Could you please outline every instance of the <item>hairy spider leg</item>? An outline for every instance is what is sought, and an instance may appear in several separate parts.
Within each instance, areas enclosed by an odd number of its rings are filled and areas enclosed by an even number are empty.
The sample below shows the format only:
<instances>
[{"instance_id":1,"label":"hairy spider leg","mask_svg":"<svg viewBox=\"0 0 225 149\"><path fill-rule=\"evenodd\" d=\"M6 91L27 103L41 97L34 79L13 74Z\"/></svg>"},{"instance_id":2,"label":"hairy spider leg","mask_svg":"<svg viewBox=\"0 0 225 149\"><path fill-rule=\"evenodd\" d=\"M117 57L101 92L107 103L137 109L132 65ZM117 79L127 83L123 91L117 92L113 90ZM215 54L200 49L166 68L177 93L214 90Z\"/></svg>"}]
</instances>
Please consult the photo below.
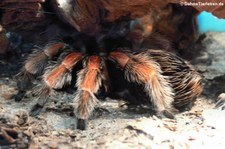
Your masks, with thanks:
<instances>
[{"instance_id":1,"label":"hairy spider leg","mask_svg":"<svg viewBox=\"0 0 225 149\"><path fill-rule=\"evenodd\" d=\"M157 63L151 59L146 55L143 53L134 53L132 54L124 51L118 50L110 53L110 58L116 62L124 72L125 78L127 80L130 82L134 82L144 86L144 90L146 93L150 98L155 107L157 112L158 112L159 116L165 116L169 118L174 118L173 113L175 111L177 111L172 107L172 103L174 100L174 92L170 84L169 83L168 78L162 75L162 71L158 63Z\"/></svg>"},{"instance_id":2,"label":"hairy spider leg","mask_svg":"<svg viewBox=\"0 0 225 149\"><path fill-rule=\"evenodd\" d=\"M103 59L99 56L95 55L94 55L87 57L87 58L84 62L83 70L82 68L77 75L77 80L76 85L77 89L75 98L74 99L74 103L75 113L78 120L77 123L77 128L82 130L86 129L86 121L89 117L97 104L98 100L95 95L99 90L102 85L106 82L107 78L107 74L103 72L107 71L106 70L105 67L105 63Z\"/></svg>"},{"instance_id":3,"label":"hairy spider leg","mask_svg":"<svg viewBox=\"0 0 225 149\"><path fill-rule=\"evenodd\" d=\"M46 71L43 75L43 84L44 84L37 92L39 95L37 102L37 104L33 107L31 111L31 115L36 115L44 105L47 101L49 95L53 89L61 89L66 85L70 84L72 79L72 71L73 67L77 64L77 62L81 60L83 56L82 53L74 51L65 56L61 63L56 66L53 66Z\"/></svg>"},{"instance_id":4,"label":"hairy spider leg","mask_svg":"<svg viewBox=\"0 0 225 149\"><path fill-rule=\"evenodd\" d=\"M44 69L47 64L48 59L51 59L59 53L65 46L65 44L63 43L55 43L55 44L48 46L45 48L44 48L42 52L35 53L31 54L27 60L25 62L24 70L25 72L33 75L37 75L43 72Z\"/></svg>"},{"instance_id":5,"label":"hairy spider leg","mask_svg":"<svg viewBox=\"0 0 225 149\"><path fill-rule=\"evenodd\" d=\"M45 47L42 52L36 51L29 55L29 57L25 62L25 64L23 68L22 69L21 73L17 74L20 76L22 76L21 78L17 83L19 90L15 98L16 101L20 101L23 97L28 89L31 85L31 80L35 77L33 76L41 75L49 60L51 59L63 50L66 46L64 43L56 43Z\"/></svg>"}]
</instances>

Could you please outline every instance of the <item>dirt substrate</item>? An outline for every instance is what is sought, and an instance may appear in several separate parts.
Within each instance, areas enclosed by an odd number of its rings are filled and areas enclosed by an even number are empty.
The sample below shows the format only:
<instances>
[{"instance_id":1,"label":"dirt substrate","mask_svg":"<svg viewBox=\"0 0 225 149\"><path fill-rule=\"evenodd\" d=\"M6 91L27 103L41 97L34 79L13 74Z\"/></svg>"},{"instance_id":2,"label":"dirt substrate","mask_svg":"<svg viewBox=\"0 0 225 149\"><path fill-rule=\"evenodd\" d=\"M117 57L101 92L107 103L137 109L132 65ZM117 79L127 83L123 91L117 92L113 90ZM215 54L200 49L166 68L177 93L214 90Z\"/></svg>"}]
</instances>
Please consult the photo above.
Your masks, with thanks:
<instances>
[{"instance_id":1,"label":"dirt substrate","mask_svg":"<svg viewBox=\"0 0 225 149\"><path fill-rule=\"evenodd\" d=\"M17 92L14 76L22 64L22 60L26 55L22 55L21 59L12 58L7 62L5 58L0 61L0 149L13 148L60 148L64 149L69 148L154 148L180 148L224 148L225 144L225 110L219 109L214 109L215 102L216 98L220 93L225 92L225 33L208 33L206 38L203 40L201 46L197 44L193 50L195 54L192 59L192 62L203 76L205 89L202 96L197 99L193 108L189 111L176 115L176 119L159 119L152 115L151 108L146 106L129 105L121 100L117 100L107 99L98 106L102 108L97 108L88 123L88 129L84 131L74 129L76 121L73 114L73 110L71 101L74 97L73 94L63 93L57 93L50 97L49 101L41 113L36 117L30 117L27 113L35 102L36 98L32 92L28 92L24 99L20 102L14 102L13 97ZM22 51L29 46L22 46Z\"/></svg>"}]
</instances>

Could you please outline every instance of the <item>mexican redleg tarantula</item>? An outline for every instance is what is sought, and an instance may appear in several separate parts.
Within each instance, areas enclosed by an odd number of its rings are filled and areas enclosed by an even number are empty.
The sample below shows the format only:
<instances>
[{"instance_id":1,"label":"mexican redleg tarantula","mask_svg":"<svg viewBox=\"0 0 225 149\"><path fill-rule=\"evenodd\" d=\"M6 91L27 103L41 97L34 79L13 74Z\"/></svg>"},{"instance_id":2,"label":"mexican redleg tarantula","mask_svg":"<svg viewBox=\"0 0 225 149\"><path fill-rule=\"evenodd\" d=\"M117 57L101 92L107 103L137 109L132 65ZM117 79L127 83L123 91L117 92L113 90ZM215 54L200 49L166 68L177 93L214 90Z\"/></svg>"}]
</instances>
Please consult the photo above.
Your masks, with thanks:
<instances>
[{"instance_id":1,"label":"mexican redleg tarantula","mask_svg":"<svg viewBox=\"0 0 225 149\"><path fill-rule=\"evenodd\" d=\"M61 89L70 83L74 76L77 79L76 84L76 93L73 101L75 113L78 120L78 128L84 129L85 120L87 120L94 109L98 101L96 95L102 86L108 92L108 85L109 81L115 81L110 79L108 72L107 62L111 61L122 70L123 75L119 77L124 77L129 82L137 83L143 90L141 94L146 94L147 98L152 101L158 114L171 118L173 118L173 114L178 109L186 106L194 100L201 92L201 86L200 84L201 78L195 70L186 62L180 58L172 54L159 50L142 50L135 52L119 49L117 49L109 53L105 56L101 56L98 54L90 55L82 53L76 50L72 50L66 54L62 54L62 60L59 60L59 63L44 70L48 60L49 61L61 51L65 50L66 46L64 43L56 43L47 47L42 51L26 61L24 68L24 77L28 77L31 75L41 74L43 70L43 86L40 92L39 100L36 106L42 107L46 101L48 95L53 90ZM76 65L81 60L83 64L83 68L77 73L77 77L72 75L72 70L76 68Z\"/></svg>"},{"instance_id":2,"label":"mexican redleg tarantula","mask_svg":"<svg viewBox=\"0 0 225 149\"><path fill-rule=\"evenodd\" d=\"M201 78L189 63L178 57L173 54L158 50L146 49L142 49L137 46L131 50L132 47L120 48L120 45L108 47L108 43L116 45L120 40L126 38L132 28L128 28L128 30L123 30L123 24L134 24L136 21L135 32L135 36L139 35L141 39L145 36L149 35L152 30L151 26L145 24L141 26L142 23L153 23L150 21L144 22L140 19L136 19L148 14L148 8L149 1L144 1L147 5L139 5L138 2L131 1L128 6L126 1L117 1L109 2L101 0L95 2L83 0L55 0L53 5L55 12L69 24L82 34L84 34L91 40L86 40L86 45L88 41L95 43L85 48L75 48L63 42L59 42L53 43L45 47L41 52L37 52L31 55L26 61L22 73L24 84L28 83L33 76L42 76L42 86L39 92L38 102L31 111L35 113L35 108L43 107L50 93L54 90L59 90L68 86L76 79L74 90L76 90L73 102L74 108L74 112L78 120L77 128L81 129L85 129L85 124L87 120L96 106L98 101L98 94L102 91L105 93L110 92L110 88L115 88L115 84L120 85L114 78L124 78L125 81L120 84L127 83L135 84L139 88L127 87L132 95L133 89L137 97L141 97L152 102L158 115L164 116L172 118L177 111L182 109L190 104L200 94L202 89L201 84ZM113 7L118 3L122 5L121 10L117 12ZM121 73L116 74L111 71L118 68ZM57 61L57 64L52 65L51 61ZM82 62L82 68L77 67ZM75 74L72 71L79 69ZM107 39L113 39L111 42Z\"/></svg>"}]
</instances>

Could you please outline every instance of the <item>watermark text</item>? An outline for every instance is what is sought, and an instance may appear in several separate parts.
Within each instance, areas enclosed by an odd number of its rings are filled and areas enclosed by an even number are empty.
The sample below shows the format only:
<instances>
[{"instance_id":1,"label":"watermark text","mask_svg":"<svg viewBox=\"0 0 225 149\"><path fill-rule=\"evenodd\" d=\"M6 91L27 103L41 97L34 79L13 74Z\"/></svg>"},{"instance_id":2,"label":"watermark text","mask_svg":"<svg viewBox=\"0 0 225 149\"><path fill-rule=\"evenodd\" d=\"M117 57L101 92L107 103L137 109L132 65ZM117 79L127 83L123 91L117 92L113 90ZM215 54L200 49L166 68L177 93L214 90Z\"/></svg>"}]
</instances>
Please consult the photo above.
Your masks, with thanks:
<instances>
[{"instance_id":1,"label":"watermark text","mask_svg":"<svg viewBox=\"0 0 225 149\"><path fill-rule=\"evenodd\" d=\"M222 2L189 2L181 1L180 4L182 6L224 6L224 3Z\"/></svg>"}]
</instances>

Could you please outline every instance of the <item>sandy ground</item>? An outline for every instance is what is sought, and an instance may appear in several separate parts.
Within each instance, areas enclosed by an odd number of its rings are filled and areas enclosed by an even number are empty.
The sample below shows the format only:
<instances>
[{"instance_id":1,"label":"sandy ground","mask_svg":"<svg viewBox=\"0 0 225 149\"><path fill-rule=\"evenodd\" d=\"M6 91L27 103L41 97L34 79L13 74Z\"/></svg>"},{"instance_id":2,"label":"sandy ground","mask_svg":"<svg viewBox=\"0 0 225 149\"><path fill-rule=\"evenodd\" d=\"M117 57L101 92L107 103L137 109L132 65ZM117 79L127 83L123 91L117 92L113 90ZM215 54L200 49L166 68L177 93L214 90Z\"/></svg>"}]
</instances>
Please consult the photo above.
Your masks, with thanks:
<instances>
[{"instance_id":1,"label":"sandy ground","mask_svg":"<svg viewBox=\"0 0 225 149\"><path fill-rule=\"evenodd\" d=\"M73 111L70 100L74 98L72 94L64 93L56 93L56 95L50 97L50 100L40 114L36 117L28 117L27 112L35 102L36 98L30 91L21 102L15 102L12 97L17 93L16 85L16 81L13 76L18 70L18 63L20 67L23 58L15 63L14 60L7 61L1 59L0 64L0 125L1 129L0 133L2 135L2 129L7 131L11 130L13 144L6 144L0 134L0 148L0 149L13 148L63 148L119 148L151 148L155 149L168 148L172 149L189 148L224 148L225 144L225 110L219 109L214 109L215 101L218 95L225 91L225 33L208 33L206 38L203 40L201 45L196 45L193 51L194 55L192 59L192 62L203 76L204 80L204 92L197 100L193 108L189 111L178 114L174 120L168 119L159 119L150 112L152 108L142 105L129 105L121 100L106 99L106 101L100 103L98 108L88 122L88 129L84 131L74 129L76 120L73 115ZM22 55L24 58L26 55Z\"/></svg>"}]
</instances>

